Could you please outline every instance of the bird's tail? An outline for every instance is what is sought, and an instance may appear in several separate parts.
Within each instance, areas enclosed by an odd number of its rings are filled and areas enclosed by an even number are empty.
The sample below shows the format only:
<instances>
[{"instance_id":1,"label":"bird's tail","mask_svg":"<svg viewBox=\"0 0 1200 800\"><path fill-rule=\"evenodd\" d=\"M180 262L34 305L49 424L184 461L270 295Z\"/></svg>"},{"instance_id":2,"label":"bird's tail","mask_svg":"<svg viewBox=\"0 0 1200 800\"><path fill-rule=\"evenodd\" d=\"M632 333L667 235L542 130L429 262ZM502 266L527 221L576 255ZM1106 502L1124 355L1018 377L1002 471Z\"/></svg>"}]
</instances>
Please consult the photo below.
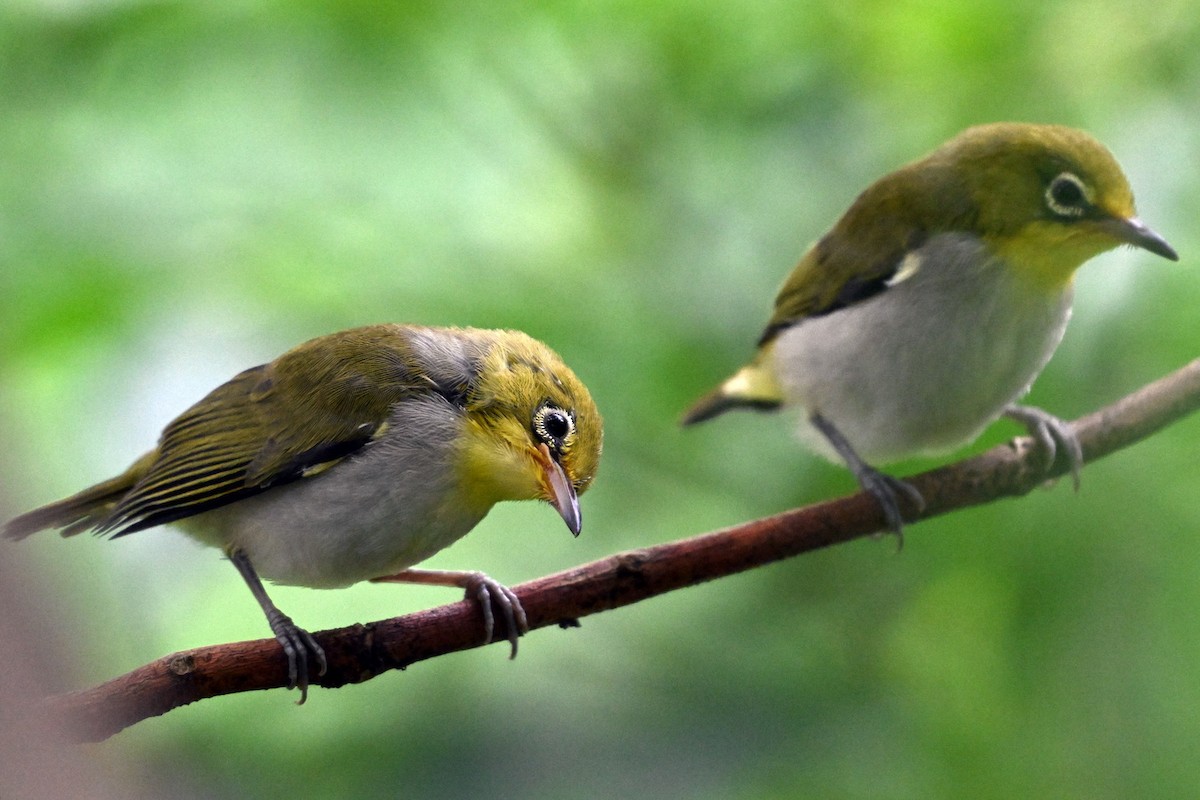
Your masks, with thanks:
<instances>
[{"instance_id":1,"label":"bird's tail","mask_svg":"<svg viewBox=\"0 0 1200 800\"><path fill-rule=\"evenodd\" d=\"M119 502L137 482L144 472L143 465L152 453L139 460L122 474L88 488L72 496L46 505L11 519L4 525L3 534L5 538L20 540L43 529L61 529L62 536L71 536L100 525L109 515Z\"/></svg>"},{"instance_id":2,"label":"bird's tail","mask_svg":"<svg viewBox=\"0 0 1200 800\"><path fill-rule=\"evenodd\" d=\"M771 371L760 363L760 359L756 359L696 402L683 416L681 424L686 426L705 421L734 408L747 408L759 410L776 410L782 403L782 393Z\"/></svg>"}]
</instances>

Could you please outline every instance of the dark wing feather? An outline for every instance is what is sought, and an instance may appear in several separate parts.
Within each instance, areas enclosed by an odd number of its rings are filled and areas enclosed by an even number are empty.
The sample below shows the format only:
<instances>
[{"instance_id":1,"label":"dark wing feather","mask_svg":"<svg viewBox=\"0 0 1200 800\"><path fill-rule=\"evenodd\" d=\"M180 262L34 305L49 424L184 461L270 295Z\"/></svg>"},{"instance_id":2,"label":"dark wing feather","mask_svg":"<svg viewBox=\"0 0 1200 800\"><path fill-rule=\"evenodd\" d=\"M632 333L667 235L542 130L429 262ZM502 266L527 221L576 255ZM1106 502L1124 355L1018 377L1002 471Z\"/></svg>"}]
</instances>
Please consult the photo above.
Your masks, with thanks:
<instances>
[{"instance_id":1,"label":"dark wing feather","mask_svg":"<svg viewBox=\"0 0 1200 800\"><path fill-rule=\"evenodd\" d=\"M772 316L760 338L759 347L768 343L785 329L807 318L836 312L884 292L907 254L921 246L934 233L952 230L968 230L974 225L975 207L967 188L951 171L941 168L934 156L889 174L864 190L831 230L808 250L778 292Z\"/></svg>"}]
</instances>

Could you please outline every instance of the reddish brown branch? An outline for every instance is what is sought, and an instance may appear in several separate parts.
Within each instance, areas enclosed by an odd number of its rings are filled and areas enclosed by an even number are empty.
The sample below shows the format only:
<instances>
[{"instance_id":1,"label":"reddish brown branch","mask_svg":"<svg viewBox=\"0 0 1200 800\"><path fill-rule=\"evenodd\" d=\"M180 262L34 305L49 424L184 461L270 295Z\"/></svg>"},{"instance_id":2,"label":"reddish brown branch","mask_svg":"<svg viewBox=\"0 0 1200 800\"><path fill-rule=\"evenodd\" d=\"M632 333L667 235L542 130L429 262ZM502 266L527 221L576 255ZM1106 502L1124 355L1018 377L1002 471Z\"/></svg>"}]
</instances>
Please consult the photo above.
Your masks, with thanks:
<instances>
[{"instance_id":1,"label":"reddish brown branch","mask_svg":"<svg viewBox=\"0 0 1200 800\"><path fill-rule=\"evenodd\" d=\"M885 526L879 507L869 497L861 494L817 504L707 534L619 554L514 587L525 608L531 628L570 623L578 618L879 531ZM266 639L200 648L167 656L100 685L50 698L50 704L84 740L101 740L141 720L210 696L286 686L285 661L276 640ZM365 681L385 671L444 654L477 646L483 623L475 603L461 602L406 616L314 634L328 655L329 671L318 683L329 688ZM1049 478L1062 475L1067 465L1059 462L1048 472L1039 465L1039 453L1026 438L996 448L977 456L909 479L928 501L923 518L1006 497L1022 495ZM1131 395L1074 423L1088 463L1140 440L1200 407L1200 362L1196 361Z\"/></svg>"}]
</instances>

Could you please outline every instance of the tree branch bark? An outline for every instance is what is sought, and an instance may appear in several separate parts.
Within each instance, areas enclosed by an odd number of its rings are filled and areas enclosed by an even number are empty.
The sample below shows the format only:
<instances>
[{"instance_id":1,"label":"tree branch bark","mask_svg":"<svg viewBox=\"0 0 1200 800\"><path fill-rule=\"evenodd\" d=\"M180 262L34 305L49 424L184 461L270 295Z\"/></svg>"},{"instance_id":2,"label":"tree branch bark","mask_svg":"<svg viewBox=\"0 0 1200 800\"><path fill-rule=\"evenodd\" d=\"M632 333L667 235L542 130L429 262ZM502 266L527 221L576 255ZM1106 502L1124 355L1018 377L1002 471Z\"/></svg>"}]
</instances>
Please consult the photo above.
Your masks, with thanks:
<instances>
[{"instance_id":1,"label":"tree branch bark","mask_svg":"<svg viewBox=\"0 0 1200 800\"><path fill-rule=\"evenodd\" d=\"M525 608L531 629L555 624L570 626L579 618L883 530L885 525L881 510L871 497L860 493L670 543L628 551L513 587ZM97 686L48 698L49 707L81 741L98 741L144 719L202 699L231 693L287 686L286 662L274 638L202 647L166 656ZM328 673L315 683L328 689L366 681L384 672L448 653L481 646L482 615L476 603L463 601L413 614L314 634L329 658ZM906 479L927 499L924 514L905 517L911 522L1003 498L1023 495L1047 480L1063 475L1069 466L1061 459L1046 470L1042 453L1025 437L977 456ZM1149 436L1200 408L1200 359L1104 408L1073 422L1087 464Z\"/></svg>"}]
</instances>

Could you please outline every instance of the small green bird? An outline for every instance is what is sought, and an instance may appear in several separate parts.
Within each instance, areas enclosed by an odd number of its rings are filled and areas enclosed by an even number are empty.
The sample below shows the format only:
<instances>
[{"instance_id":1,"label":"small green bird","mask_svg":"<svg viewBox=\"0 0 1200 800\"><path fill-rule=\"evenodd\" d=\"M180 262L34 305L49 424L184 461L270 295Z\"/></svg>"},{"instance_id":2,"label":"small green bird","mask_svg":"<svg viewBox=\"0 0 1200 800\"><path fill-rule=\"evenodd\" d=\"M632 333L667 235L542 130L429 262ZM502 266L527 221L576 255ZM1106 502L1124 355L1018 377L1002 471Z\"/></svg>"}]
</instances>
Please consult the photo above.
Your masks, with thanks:
<instances>
[{"instance_id":1,"label":"small green bird","mask_svg":"<svg viewBox=\"0 0 1200 800\"><path fill-rule=\"evenodd\" d=\"M540 499L552 503L575 536L582 526L578 498L594 479L602 449L602 421L587 389L552 350L522 332L389 324L347 330L307 341L267 364L244 371L203 398L166 427L157 446L116 477L7 522L4 534L18 540L42 529L59 528L66 537L89 529L116 537L172 521L198 540L223 550L248 584L287 656L290 687L300 687L303 704L310 678L309 655L322 675L327 665L322 647L271 602L260 579L315 588L337 588L365 580L459 585L483 606L486 642L493 639L493 605L501 612L514 657L519 634L528 629L517 595L482 573L408 569L467 534L498 501Z\"/></svg>"},{"instance_id":2,"label":"small green bird","mask_svg":"<svg viewBox=\"0 0 1200 800\"><path fill-rule=\"evenodd\" d=\"M796 405L805 415L799 432L803 442L827 457L841 459L882 506L891 530L899 534L903 523L898 494L923 509L923 498L908 484L869 466L916 454L946 452L971 441L1001 415L1021 422L1043 445L1051 464L1059 447L1067 450L1076 484L1083 454L1069 425L1038 408L1016 405L1058 346L1070 315L1074 272L1089 258L1126 243L1175 261L1178 257L1166 241L1137 218L1128 181L1111 153L1091 136L1063 126L1001 123L970 128L926 156L878 180L861 193L832 229L811 246L781 287L754 359L688 410L682 424L698 423L740 406L764 410Z\"/></svg>"}]
</instances>

